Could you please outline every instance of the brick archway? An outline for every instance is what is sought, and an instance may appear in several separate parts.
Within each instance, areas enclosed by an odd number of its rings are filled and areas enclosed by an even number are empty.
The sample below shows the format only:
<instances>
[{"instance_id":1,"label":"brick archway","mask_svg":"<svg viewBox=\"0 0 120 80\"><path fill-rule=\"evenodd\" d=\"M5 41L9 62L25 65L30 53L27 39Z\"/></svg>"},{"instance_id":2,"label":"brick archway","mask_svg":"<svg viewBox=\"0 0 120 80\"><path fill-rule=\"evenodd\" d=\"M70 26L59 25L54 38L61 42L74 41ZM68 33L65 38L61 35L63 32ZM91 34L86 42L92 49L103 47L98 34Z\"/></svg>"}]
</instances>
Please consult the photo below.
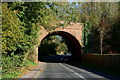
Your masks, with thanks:
<instances>
[{"instance_id":1,"label":"brick archway","mask_svg":"<svg viewBox=\"0 0 120 80\"><path fill-rule=\"evenodd\" d=\"M71 54L72 53L74 58L79 59L80 59L81 53L82 53L81 49L82 43L82 27L79 23L75 24L72 23L71 25L67 26L64 28L56 28L54 31L48 32L42 27L38 34L40 34L38 38L39 44L35 46L36 48L36 61L38 61L38 45L40 45L40 43L43 39L44 41L44 37L45 38L52 35L59 35L63 37L67 38L69 43L68 44L68 48L72 49L71 50Z\"/></svg>"}]
</instances>

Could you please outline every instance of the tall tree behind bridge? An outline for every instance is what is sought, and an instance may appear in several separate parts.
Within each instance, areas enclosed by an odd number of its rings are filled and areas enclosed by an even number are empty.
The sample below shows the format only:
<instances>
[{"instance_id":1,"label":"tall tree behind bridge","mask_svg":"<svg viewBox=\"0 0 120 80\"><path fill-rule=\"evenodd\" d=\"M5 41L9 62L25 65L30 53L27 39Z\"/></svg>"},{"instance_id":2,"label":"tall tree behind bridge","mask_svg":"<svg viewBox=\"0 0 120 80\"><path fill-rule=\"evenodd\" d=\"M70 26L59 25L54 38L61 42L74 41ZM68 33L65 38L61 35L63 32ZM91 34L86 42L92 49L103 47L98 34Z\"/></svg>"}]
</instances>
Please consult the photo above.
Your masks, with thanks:
<instances>
[{"instance_id":1,"label":"tall tree behind bridge","mask_svg":"<svg viewBox=\"0 0 120 80\"><path fill-rule=\"evenodd\" d=\"M84 26L86 30L87 29L88 32L91 32L91 30L95 29L99 32L100 42L100 47L101 55L103 50L102 44L103 46L103 41L105 38L106 33L110 31L111 30L111 26L115 23L115 17L118 16L118 3L105 3L103 2L99 3L91 2L89 3L79 3L79 8L78 12L80 9L81 15L81 20L78 21L80 21L84 23L84 24L88 24L88 23L90 24L92 28L89 28L86 26Z\"/></svg>"}]
</instances>

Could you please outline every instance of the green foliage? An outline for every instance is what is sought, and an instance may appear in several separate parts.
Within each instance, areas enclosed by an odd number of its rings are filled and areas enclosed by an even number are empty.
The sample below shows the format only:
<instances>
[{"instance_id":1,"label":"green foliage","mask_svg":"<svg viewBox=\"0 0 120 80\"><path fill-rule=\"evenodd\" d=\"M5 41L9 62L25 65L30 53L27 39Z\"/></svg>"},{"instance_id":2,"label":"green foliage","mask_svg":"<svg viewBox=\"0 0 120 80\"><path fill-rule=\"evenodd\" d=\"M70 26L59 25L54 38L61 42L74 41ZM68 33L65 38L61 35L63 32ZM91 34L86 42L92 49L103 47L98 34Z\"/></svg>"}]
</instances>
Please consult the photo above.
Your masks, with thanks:
<instances>
[{"instance_id":1,"label":"green foliage","mask_svg":"<svg viewBox=\"0 0 120 80\"><path fill-rule=\"evenodd\" d=\"M2 50L2 24L1 26L2 22L2 6L1 8L2 4L0 2L0 63L2 60L1 61L2 54L1 56ZM2 66L0 64L0 80L2 76Z\"/></svg>"},{"instance_id":2,"label":"green foliage","mask_svg":"<svg viewBox=\"0 0 120 80\"><path fill-rule=\"evenodd\" d=\"M24 56L22 55L16 55L12 54L14 55L8 56L3 55L2 58L2 78L4 79L8 78L6 79L11 78L18 78L18 76L20 76L22 72L21 73L21 68L26 68L30 66L28 65L36 66L37 64L32 61L28 61L27 59L23 65L23 60Z\"/></svg>"},{"instance_id":3,"label":"green foliage","mask_svg":"<svg viewBox=\"0 0 120 80\"><path fill-rule=\"evenodd\" d=\"M22 62L26 62L23 60L27 60L25 58L29 56L26 53L33 45L35 41L33 37L35 37L34 35L35 35L37 35L34 32L36 31L36 28L34 28L36 25L32 25L31 27L34 27L32 29L30 28L26 28L26 26L22 25L21 19L20 18L17 13L18 13L17 10L13 10L13 11L9 9L10 7L10 5L8 9L8 3L3 3L2 6L2 31L3 29L2 34L3 34L2 37L2 69L3 77L6 76L10 78L15 77L13 74L13 72L17 77L17 73L14 73L14 69L15 70L19 69L17 68L21 68L26 65ZM29 29L29 30L31 29L32 30L32 34L31 35L29 35L25 32ZM12 4L16 4L18 3L14 3ZM16 7L16 5L13 6ZM20 7L19 9L21 9ZM33 33L35 34L33 35Z\"/></svg>"},{"instance_id":4,"label":"green foliage","mask_svg":"<svg viewBox=\"0 0 120 80\"><path fill-rule=\"evenodd\" d=\"M83 35L84 35L84 37L86 37L84 38L85 41L84 41L84 45L85 47L88 48L88 45L90 45L89 49L87 49L87 50L91 49L91 46L94 44L94 47L93 48L97 45L100 45L100 50L99 51L101 50L101 54L104 49L106 44L105 43L104 40L108 38L106 38L106 35L109 35L107 33L109 33L111 30L112 29L112 26L114 23L116 23L115 18L116 18L116 16L118 16L119 13L118 12L120 10L118 9L119 7L118 7L118 3L113 2L113 3L104 3L104 2L96 3L94 2L94 3L90 2L89 3L79 3L79 5L81 5L81 6L78 6L81 11L80 12L81 12L81 18L82 20L78 20L81 21L82 23L84 23L84 28L86 28L84 29L84 32L83 32L84 34ZM93 44L91 44L91 45L90 44L86 45L88 42L86 42L87 40L92 41L91 39L95 39L95 38L92 38L96 36L96 40L94 40L95 41L99 40L99 43L96 44L93 43ZM98 32L98 34L95 34L94 32ZM90 25L88 26L88 25L85 25L89 23ZM91 26L91 28L88 27ZM97 36L99 39L97 39ZM92 42L89 42L89 43L92 43ZM91 34L93 34L92 36ZM90 35L88 36L88 35ZM85 39L85 38L87 38ZM95 51L93 50L93 51ZM88 52L90 52L88 51ZM93 36L93 37L92 37Z\"/></svg>"},{"instance_id":5,"label":"green foliage","mask_svg":"<svg viewBox=\"0 0 120 80\"><path fill-rule=\"evenodd\" d=\"M9 72L6 74L2 75L2 80L4 80L12 78L17 78L22 72L21 73L18 69L17 71L13 71Z\"/></svg>"},{"instance_id":6,"label":"green foliage","mask_svg":"<svg viewBox=\"0 0 120 80\"><path fill-rule=\"evenodd\" d=\"M56 53L55 49L57 45L54 41L55 40L50 40L51 38L50 39L48 38L44 40L43 41L40 46L39 50L39 54L42 55L47 55L52 54L50 55L55 55Z\"/></svg>"},{"instance_id":7,"label":"green foliage","mask_svg":"<svg viewBox=\"0 0 120 80\"><path fill-rule=\"evenodd\" d=\"M39 54L42 55L51 55L49 54L53 55L57 55L55 54L59 53L63 52L63 54L68 52L68 48L66 44L65 45L65 41L64 43L62 39L60 36L56 35L48 37L47 38L43 40L39 48Z\"/></svg>"},{"instance_id":8,"label":"green foliage","mask_svg":"<svg viewBox=\"0 0 120 80\"><path fill-rule=\"evenodd\" d=\"M38 36L36 35L39 27L38 20L39 22L38 10L40 10L40 8L38 8L38 5L40 4L36 3L29 3L21 2L19 3L8 3L9 8L13 11L15 12L18 17L20 21L20 24L25 28L24 33L26 35L27 39L26 38L27 42L28 43L31 45L27 45L30 47L35 44L37 44L35 42L35 38Z\"/></svg>"},{"instance_id":9,"label":"green foliage","mask_svg":"<svg viewBox=\"0 0 120 80\"><path fill-rule=\"evenodd\" d=\"M18 70L24 65L22 64L22 58L24 57L20 55L14 55L14 54L10 56L5 56L5 55L2 56L2 73L3 75L2 76L3 76L3 79L4 77L7 77L7 78L13 78L16 77L14 75L16 75L18 73L14 72L15 70L17 71ZM14 77L11 77L11 76L14 76ZM8 74L7 76L6 74ZM14 73L14 74L13 74ZM11 75L11 76L10 76Z\"/></svg>"},{"instance_id":10,"label":"green foliage","mask_svg":"<svg viewBox=\"0 0 120 80\"><path fill-rule=\"evenodd\" d=\"M33 61L34 55L34 51L32 46L36 44L36 42L35 40L37 36L37 32L40 28L40 26L43 26L46 30L51 31L53 31L56 27L60 26L59 25L63 27L64 25L64 23L59 23L61 16L60 18L61 12L64 10L60 10L60 12L58 12L61 6L61 4L57 3L52 3L36 2L38 3L24 2L15 3L9 2L11 3L3 3L2 6L2 30L3 28L2 37L2 47L3 61L2 59L3 66L2 64L3 70L3 75L8 74L14 74L12 73L11 73L11 69L12 69L14 73L15 68L16 70L16 65L20 67L24 66L25 61L28 60ZM56 44L49 42L48 43L52 46L56 46ZM53 49L53 48L54 47L50 48ZM5 65L8 64L10 65ZM19 58L18 56L19 54ZM64 6L65 8L65 5ZM59 14L59 17L58 15ZM33 55L30 55L31 54Z\"/></svg>"},{"instance_id":11,"label":"green foliage","mask_svg":"<svg viewBox=\"0 0 120 80\"><path fill-rule=\"evenodd\" d=\"M57 21L57 18L55 14L57 14L49 7L49 3L45 2L47 3L41 2L33 2L35 3L27 2L23 2L21 3L9 3L10 9L16 11L19 18L20 18L21 22L22 25L26 27L26 34L31 35L35 35L36 33L35 29L36 30L37 30L39 26L40 25L44 27L45 29L49 30L51 23L55 22L54 23L58 22ZM35 26L32 25L36 25L37 22L38 24L39 25Z\"/></svg>"},{"instance_id":12,"label":"green foliage","mask_svg":"<svg viewBox=\"0 0 120 80\"><path fill-rule=\"evenodd\" d=\"M2 53L8 53L8 54L13 52L16 51L18 47L21 48L25 45L26 45L25 42L25 38L23 37L25 37L23 32L24 30L24 28L20 25L20 21L19 20L13 11L11 11L7 8L7 4L5 3L3 4L2 5L2 13L3 11L2 16L2 35L3 33L2 38Z\"/></svg>"},{"instance_id":13,"label":"green foliage","mask_svg":"<svg viewBox=\"0 0 120 80\"><path fill-rule=\"evenodd\" d=\"M120 24L119 21L120 23L120 16L118 16L115 21L117 21L113 24L112 28L111 33L110 31L107 35L109 36L106 36L108 40L105 40L105 42L111 46L113 46L109 48L115 52L113 53L119 53L120 51L119 47L120 43L120 34L119 36L120 32L120 26L119 28Z\"/></svg>"},{"instance_id":14,"label":"green foliage","mask_svg":"<svg viewBox=\"0 0 120 80\"><path fill-rule=\"evenodd\" d=\"M119 25L119 8L118 10L119 3L82 3L81 2L75 3L76 2L70 3L64 3L50 2L52 3L44 2L21 2L17 3L12 2L8 3L2 3L2 14L0 11L0 19L2 15L2 31L0 25L0 36L2 32L2 47L3 61L2 59L3 66L2 64L3 70L3 75L10 73L10 75L14 74L17 75L17 73L14 73L14 70L25 65L23 64L28 60L33 61L34 55L34 51L33 46L37 43L36 39L38 30L40 30L40 26L43 26L48 32L50 31L54 31L57 27L61 27L63 28L71 22L77 23L83 23L84 25L83 33L84 35L83 37L85 49L86 52L90 52L90 50L94 52L94 49L98 49L99 47L94 45L99 45L99 41L97 40L101 40L101 44L107 45L105 43L109 44L111 46L115 48L112 48L118 52L119 52L119 48L120 42L119 44L120 35L119 37L120 32ZM66 52L68 51L65 44L60 38L54 37L50 37L49 39L45 39L41 44L42 48L44 48L47 50L42 49L45 54L47 54L51 52L51 54L55 54L56 52L60 53L62 51ZM108 41L104 39L108 39L109 41ZM107 36L111 37L107 38Z\"/></svg>"},{"instance_id":15,"label":"green foliage","mask_svg":"<svg viewBox=\"0 0 120 80\"><path fill-rule=\"evenodd\" d=\"M60 53L62 52L63 54L68 52L68 49L66 44L64 43L59 43L59 44L56 49L57 52Z\"/></svg>"},{"instance_id":16,"label":"green foliage","mask_svg":"<svg viewBox=\"0 0 120 80\"><path fill-rule=\"evenodd\" d=\"M36 63L35 63L32 61L27 60L27 62L26 60L27 66L32 65L32 66L36 66L38 64Z\"/></svg>"}]
</instances>

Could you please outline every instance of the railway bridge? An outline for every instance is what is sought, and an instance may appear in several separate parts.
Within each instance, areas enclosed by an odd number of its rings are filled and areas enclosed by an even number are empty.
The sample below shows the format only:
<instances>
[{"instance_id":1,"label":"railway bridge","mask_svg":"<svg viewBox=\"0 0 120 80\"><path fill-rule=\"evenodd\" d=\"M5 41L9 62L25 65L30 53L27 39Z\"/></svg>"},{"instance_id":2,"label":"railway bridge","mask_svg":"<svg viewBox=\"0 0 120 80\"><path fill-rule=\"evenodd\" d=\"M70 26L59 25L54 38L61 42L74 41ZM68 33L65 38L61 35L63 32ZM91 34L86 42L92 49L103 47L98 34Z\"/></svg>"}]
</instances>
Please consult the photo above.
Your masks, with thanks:
<instances>
[{"instance_id":1,"label":"railway bridge","mask_svg":"<svg viewBox=\"0 0 120 80\"><path fill-rule=\"evenodd\" d=\"M45 39L46 37L54 35L58 35L63 37L67 39L67 45L68 47L71 51L72 56L74 56L74 58L80 58L82 52L81 48L82 44L82 28L81 24L78 23L74 24L76 23L71 23L71 24L63 28L64 27L59 27L57 28L53 31L49 31L49 32L45 29L43 28L45 27L41 27L40 31L38 32L38 36L39 35L37 39L38 41L38 45L35 46L36 55L35 56L36 61L38 61L38 55L39 57L38 53L39 55L38 50L39 49L38 46L39 46L41 41Z\"/></svg>"}]
</instances>

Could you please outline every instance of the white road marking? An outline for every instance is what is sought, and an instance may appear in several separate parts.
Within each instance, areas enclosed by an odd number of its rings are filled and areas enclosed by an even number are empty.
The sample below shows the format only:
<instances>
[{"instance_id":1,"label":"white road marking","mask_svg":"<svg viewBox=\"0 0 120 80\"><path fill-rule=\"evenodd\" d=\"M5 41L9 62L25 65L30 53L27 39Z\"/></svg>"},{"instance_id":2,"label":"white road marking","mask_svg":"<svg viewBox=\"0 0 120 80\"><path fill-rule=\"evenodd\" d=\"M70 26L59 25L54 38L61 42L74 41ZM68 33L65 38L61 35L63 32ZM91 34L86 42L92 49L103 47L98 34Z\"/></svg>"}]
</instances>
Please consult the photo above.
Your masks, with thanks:
<instances>
[{"instance_id":1,"label":"white road marking","mask_svg":"<svg viewBox=\"0 0 120 80\"><path fill-rule=\"evenodd\" d=\"M65 66L60 63L59 63L61 66L67 69L75 74L81 78L85 80L86 80L84 77L79 74L75 72L71 69Z\"/></svg>"},{"instance_id":2,"label":"white road marking","mask_svg":"<svg viewBox=\"0 0 120 80\"><path fill-rule=\"evenodd\" d=\"M40 70L33 76L33 79L39 77L37 76L41 73L45 66L42 66ZM43 65L47 64L45 63L44 61Z\"/></svg>"}]
</instances>

